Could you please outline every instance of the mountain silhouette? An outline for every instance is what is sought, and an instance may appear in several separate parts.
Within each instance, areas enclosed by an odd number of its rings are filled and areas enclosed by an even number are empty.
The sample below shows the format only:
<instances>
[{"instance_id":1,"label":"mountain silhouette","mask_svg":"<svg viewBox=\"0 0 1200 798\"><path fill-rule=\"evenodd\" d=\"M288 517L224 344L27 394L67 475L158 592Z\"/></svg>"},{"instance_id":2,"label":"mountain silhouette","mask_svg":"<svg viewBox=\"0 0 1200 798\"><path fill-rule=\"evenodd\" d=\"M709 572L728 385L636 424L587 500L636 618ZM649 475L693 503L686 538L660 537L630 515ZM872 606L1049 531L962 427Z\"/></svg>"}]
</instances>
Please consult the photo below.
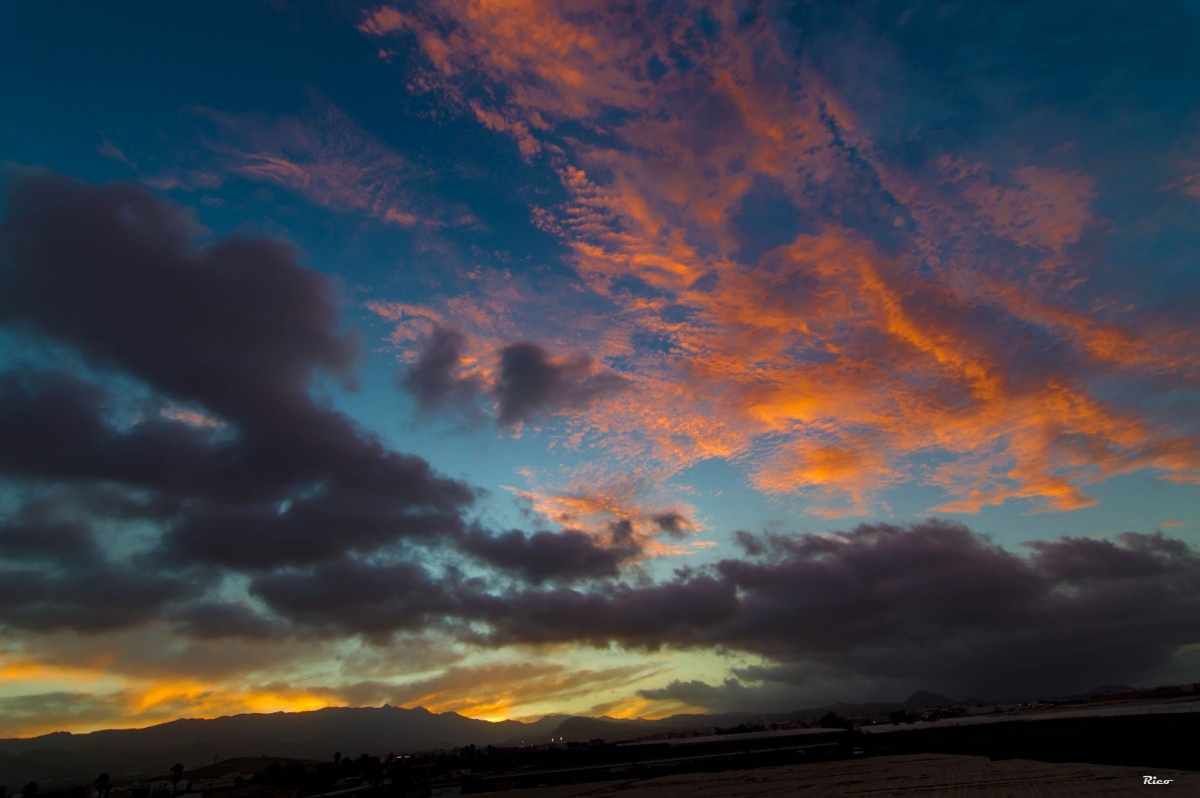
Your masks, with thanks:
<instances>
[{"instance_id":1,"label":"mountain silhouette","mask_svg":"<svg viewBox=\"0 0 1200 798\"><path fill-rule=\"evenodd\" d=\"M960 703L956 700L939 694L921 690L915 692L907 699L903 703L904 707L908 708L917 709L931 707L945 707L954 706Z\"/></svg>"},{"instance_id":2,"label":"mountain silhouette","mask_svg":"<svg viewBox=\"0 0 1200 798\"><path fill-rule=\"evenodd\" d=\"M509 745L527 737L548 743L550 734L566 716L551 716L535 723L504 721L495 723L467 718L452 712L437 714L422 708L408 709L386 706L377 708L327 708L308 712L234 715L209 720L181 719L141 729L104 730L85 734L58 732L33 738L0 739L0 782L9 784L83 777L92 778L96 772L127 773L149 771L179 761L189 766L211 763L213 757L274 756L302 759L329 759L335 751L377 754L486 744Z\"/></svg>"},{"instance_id":3,"label":"mountain silhouette","mask_svg":"<svg viewBox=\"0 0 1200 798\"><path fill-rule=\"evenodd\" d=\"M211 719L181 719L141 729L118 729L79 734L57 732L32 738L0 739L0 785L91 779L100 771L117 775L166 772L171 763L180 762L190 767L211 763L215 754L222 759L265 756L328 761L336 750L353 757L363 753L378 755L474 745L502 747L599 739L614 742L665 733L761 726L776 722L819 717L829 711L845 716L884 713L894 710L953 705L959 702L929 691L917 691L902 702L842 703L778 713L680 714L656 720L550 715L531 723L512 720L492 722L468 718L453 712L434 713L422 708L407 709L389 706L374 708L332 707L308 712L234 715Z\"/></svg>"}]
</instances>

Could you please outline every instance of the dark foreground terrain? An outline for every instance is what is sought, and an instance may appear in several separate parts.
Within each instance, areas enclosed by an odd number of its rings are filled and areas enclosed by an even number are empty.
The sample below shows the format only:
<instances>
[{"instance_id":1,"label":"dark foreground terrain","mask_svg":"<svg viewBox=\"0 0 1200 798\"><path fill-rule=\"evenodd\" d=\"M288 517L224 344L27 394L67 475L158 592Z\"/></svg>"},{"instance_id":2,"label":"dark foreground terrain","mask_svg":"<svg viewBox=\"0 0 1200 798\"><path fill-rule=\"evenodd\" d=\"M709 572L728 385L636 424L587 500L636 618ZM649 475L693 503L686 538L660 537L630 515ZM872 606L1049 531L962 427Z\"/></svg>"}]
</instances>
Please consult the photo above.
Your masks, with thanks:
<instances>
[{"instance_id":1,"label":"dark foreground terrain","mask_svg":"<svg viewBox=\"0 0 1200 798\"><path fill-rule=\"evenodd\" d=\"M1028 759L1050 762L1082 762L1110 765L1140 766L1200 770L1200 712L1174 714L1063 718L1018 721L974 726L952 726L864 736L869 740L868 751L877 755L933 752L985 756L993 760Z\"/></svg>"},{"instance_id":2,"label":"dark foreground terrain","mask_svg":"<svg viewBox=\"0 0 1200 798\"><path fill-rule=\"evenodd\" d=\"M1142 795L1161 789L1168 796L1200 796L1200 773L1195 772L1083 764L1062 764L1017 760L991 761L983 757L919 754L765 768L753 771L735 770L713 773L691 773L636 780L613 781L595 784L537 788L520 792L528 798L784 798L795 796L857 796L879 798L895 795L930 795L945 798L1109 798ZM1164 783L1149 785L1144 782L1148 775Z\"/></svg>"},{"instance_id":3,"label":"dark foreground terrain","mask_svg":"<svg viewBox=\"0 0 1200 798\"><path fill-rule=\"evenodd\" d=\"M901 724L857 730L825 729L686 737L613 744L599 740L565 746L460 748L381 757L365 753L329 761L241 758L185 769L177 783L167 784L169 763L149 764L137 778L114 778L111 793L100 797L90 781L43 783L37 798L280 798L337 795L347 798L410 798L480 794L517 789L552 790L547 796L735 795L879 795L933 792L939 795L1130 795L1135 789L1166 788L1176 795L1200 793L1200 711L1175 714L1053 717L958 725L947 720L924 728ZM1149 776L1162 783L1142 783Z\"/></svg>"}]
</instances>

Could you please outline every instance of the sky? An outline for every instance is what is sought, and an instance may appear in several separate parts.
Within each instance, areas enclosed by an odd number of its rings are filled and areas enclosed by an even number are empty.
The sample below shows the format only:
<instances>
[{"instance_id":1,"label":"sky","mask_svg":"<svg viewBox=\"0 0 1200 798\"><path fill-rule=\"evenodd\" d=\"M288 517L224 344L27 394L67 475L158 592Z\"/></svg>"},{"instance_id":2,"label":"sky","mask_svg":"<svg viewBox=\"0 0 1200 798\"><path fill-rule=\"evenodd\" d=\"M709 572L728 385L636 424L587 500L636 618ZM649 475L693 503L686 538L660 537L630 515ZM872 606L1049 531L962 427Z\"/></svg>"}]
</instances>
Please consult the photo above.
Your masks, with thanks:
<instances>
[{"instance_id":1,"label":"sky","mask_svg":"<svg viewBox=\"0 0 1200 798\"><path fill-rule=\"evenodd\" d=\"M0 1L0 737L145 725L185 717L391 704L494 720L558 713L660 718L678 712L783 711L838 701L900 700L916 689L989 699L1070 694L1100 685L1200 682L1200 236L1200 6L1185 2L615 2L608 0L227 0L176 2Z\"/></svg>"}]
</instances>

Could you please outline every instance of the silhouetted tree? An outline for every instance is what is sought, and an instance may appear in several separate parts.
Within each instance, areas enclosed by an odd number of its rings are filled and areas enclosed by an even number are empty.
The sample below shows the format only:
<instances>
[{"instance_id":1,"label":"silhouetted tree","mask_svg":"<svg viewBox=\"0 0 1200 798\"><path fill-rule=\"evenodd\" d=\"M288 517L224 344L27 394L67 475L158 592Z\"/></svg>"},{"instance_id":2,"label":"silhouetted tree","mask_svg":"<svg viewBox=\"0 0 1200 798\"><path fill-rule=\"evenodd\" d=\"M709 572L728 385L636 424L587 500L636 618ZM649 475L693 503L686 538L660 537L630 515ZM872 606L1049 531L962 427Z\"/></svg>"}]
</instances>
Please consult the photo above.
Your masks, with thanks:
<instances>
[{"instance_id":1,"label":"silhouetted tree","mask_svg":"<svg viewBox=\"0 0 1200 798\"><path fill-rule=\"evenodd\" d=\"M302 789L308 780L308 773L304 767L297 763L290 763L287 767L283 769L281 776L281 784L286 787L297 789Z\"/></svg>"},{"instance_id":2,"label":"silhouetted tree","mask_svg":"<svg viewBox=\"0 0 1200 798\"><path fill-rule=\"evenodd\" d=\"M389 774L392 781L392 791L401 795L406 794L412 785L412 766L411 759L405 758L398 758L393 761Z\"/></svg>"},{"instance_id":3,"label":"silhouetted tree","mask_svg":"<svg viewBox=\"0 0 1200 798\"><path fill-rule=\"evenodd\" d=\"M363 761L361 774L364 780L373 788L379 786L382 781L383 775L383 768L382 763L378 757L373 756L369 756Z\"/></svg>"},{"instance_id":4,"label":"silhouetted tree","mask_svg":"<svg viewBox=\"0 0 1200 798\"><path fill-rule=\"evenodd\" d=\"M38 793L38 784L35 782L29 782L22 788L21 792L22 798L32 798Z\"/></svg>"},{"instance_id":5,"label":"silhouetted tree","mask_svg":"<svg viewBox=\"0 0 1200 798\"><path fill-rule=\"evenodd\" d=\"M101 773L95 780L94 785L98 798L106 798L111 789L110 780L110 775L107 773Z\"/></svg>"},{"instance_id":6,"label":"silhouetted tree","mask_svg":"<svg viewBox=\"0 0 1200 798\"><path fill-rule=\"evenodd\" d=\"M334 755L333 759L335 766L339 766L342 758L342 755L340 751L336 751Z\"/></svg>"},{"instance_id":7,"label":"silhouetted tree","mask_svg":"<svg viewBox=\"0 0 1200 798\"><path fill-rule=\"evenodd\" d=\"M819 725L823 728L842 728L847 729L852 728L852 723L845 718L831 711L829 711L819 719Z\"/></svg>"},{"instance_id":8,"label":"silhouetted tree","mask_svg":"<svg viewBox=\"0 0 1200 798\"><path fill-rule=\"evenodd\" d=\"M171 766L170 771L171 776L170 779L172 786L172 798L175 798L178 788L179 782L181 781L184 767L181 763L177 763Z\"/></svg>"}]
</instances>

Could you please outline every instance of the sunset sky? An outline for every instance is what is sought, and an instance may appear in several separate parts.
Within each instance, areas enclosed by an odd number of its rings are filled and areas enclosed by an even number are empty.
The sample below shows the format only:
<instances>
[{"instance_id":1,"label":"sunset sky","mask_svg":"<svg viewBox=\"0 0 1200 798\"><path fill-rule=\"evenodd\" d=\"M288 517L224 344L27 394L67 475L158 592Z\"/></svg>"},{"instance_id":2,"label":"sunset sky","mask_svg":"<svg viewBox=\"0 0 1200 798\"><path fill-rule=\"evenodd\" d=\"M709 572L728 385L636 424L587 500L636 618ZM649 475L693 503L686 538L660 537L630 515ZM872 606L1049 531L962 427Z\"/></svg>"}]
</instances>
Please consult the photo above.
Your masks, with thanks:
<instances>
[{"instance_id":1,"label":"sunset sky","mask_svg":"<svg viewBox=\"0 0 1200 798\"><path fill-rule=\"evenodd\" d=\"M1104 683L1200 682L1200 6L1185 2L644 2L513 0L86 2L7 0L0 14L0 737L141 725L185 717L387 703L499 720L555 713L659 717L682 711L782 711L836 701L899 700L915 689L994 698L1078 692Z\"/></svg>"}]
</instances>

